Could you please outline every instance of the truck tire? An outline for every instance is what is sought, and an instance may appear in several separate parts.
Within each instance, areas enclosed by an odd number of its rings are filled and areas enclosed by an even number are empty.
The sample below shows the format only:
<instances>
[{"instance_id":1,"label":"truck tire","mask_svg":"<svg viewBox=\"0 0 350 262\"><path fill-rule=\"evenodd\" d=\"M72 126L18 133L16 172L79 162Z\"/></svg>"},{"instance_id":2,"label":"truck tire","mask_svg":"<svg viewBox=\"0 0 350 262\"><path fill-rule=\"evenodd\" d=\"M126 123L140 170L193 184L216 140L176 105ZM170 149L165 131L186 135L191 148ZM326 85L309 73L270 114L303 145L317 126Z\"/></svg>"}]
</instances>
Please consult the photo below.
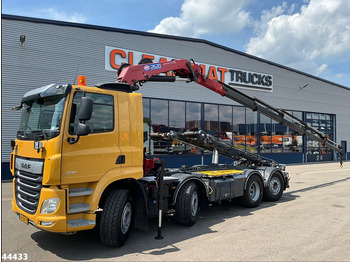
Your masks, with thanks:
<instances>
[{"instance_id":1,"label":"truck tire","mask_svg":"<svg viewBox=\"0 0 350 262\"><path fill-rule=\"evenodd\" d=\"M263 195L263 184L259 176L257 175L252 175L249 179L247 183L246 190L245 188L244 194L240 199L240 201L243 206L253 208L251 207L256 207L261 203Z\"/></svg>"},{"instance_id":2,"label":"truck tire","mask_svg":"<svg viewBox=\"0 0 350 262\"><path fill-rule=\"evenodd\" d=\"M283 193L284 187L284 182L281 174L277 172L273 174L270 179L267 187L265 187L264 192L264 198L269 201L276 201L280 199Z\"/></svg>"},{"instance_id":3,"label":"truck tire","mask_svg":"<svg viewBox=\"0 0 350 262\"><path fill-rule=\"evenodd\" d=\"M126 241L129 235L131 227L133 216L133 203L132 199L128 190L119 189L115 189L108 196L104 205L103 210L101 217L100 224L100 236L101 242L105 245L109 246L118 247L122 246Z\"/></svg>"},{"instance_id":4,"label":"truck tire","mask_svg":"<svg viewBox=\"0 0 350 262\"><path fill-rule=\"evenodd\" d=\"M195 182L191 181L183 185L178 194L178 195L175 207L175 218L178 223L182 225L189 226L193 225L196 221L198 215L199 207L199 193L198 188Z\"/></svg>"}]
</instances>

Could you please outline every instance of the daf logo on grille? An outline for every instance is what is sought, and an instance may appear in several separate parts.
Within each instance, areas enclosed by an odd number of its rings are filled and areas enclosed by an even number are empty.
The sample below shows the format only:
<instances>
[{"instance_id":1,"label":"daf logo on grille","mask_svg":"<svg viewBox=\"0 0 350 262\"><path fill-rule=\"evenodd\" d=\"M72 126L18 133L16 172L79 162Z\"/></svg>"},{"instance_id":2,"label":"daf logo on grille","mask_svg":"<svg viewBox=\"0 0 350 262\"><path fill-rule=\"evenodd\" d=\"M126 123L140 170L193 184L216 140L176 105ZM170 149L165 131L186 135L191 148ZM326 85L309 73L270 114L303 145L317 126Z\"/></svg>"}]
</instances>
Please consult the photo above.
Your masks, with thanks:
<instances>
[{"instance_id":1,"label":"daf logo on grille","mask_svg":"<svg viewBox=\"0 0 350 262\"><path fill-rule=\"evenodd\" d=\"M18 157L16 160L15 168L19 170L23 170L23 171L35 174L41 174L42 176L43 170L43 164L44 164L43 160L33 160L23 159Z\"/></svg>"},{"instance_id":2,"label":"daf logo on grille","mask_svg":"<svg viewBox=\"0 0 350 262\"><path fill-rule=\"evenodd\" d=\"M31 164L23 163L21 163L21 167L24 169L30 169L31 168Z\"/></svg>"}]
</instances>

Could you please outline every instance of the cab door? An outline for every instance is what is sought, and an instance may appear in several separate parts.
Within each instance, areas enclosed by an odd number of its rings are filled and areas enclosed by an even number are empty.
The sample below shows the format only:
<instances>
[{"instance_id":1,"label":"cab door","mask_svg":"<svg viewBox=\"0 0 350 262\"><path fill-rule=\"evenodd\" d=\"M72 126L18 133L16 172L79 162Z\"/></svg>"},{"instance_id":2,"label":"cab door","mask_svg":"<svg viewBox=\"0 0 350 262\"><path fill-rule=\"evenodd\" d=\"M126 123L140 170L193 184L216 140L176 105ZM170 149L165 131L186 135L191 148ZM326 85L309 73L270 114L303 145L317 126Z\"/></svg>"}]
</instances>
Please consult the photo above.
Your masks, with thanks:
<instances>
[{"instance_id":1,"label":"cab door","mask_svg":"<svg viewBox=\"0 0 350 262\"><path fill-rule=\"evenodd\" d=\"M66 122L65 134L63 139L62 150L61 184L66 184L87 182L98 181L107 171L115 172L116 177L120 175L120 164L117 163L118 156L120 155L120 149L118 143L118 121L116 121L117 112L116 105L117 100L115 96L107 91L105 94L89 92L85 95L93 100L93 110L91 119L85 122L90 128L90 133L85 136L80 136L76 143L69 142L69 139L77 139L76 132L77 125L79 122L77 118L77 112L79 112L79 106L82 95L82 92L75 92L73 96L70 111L68 108L68 118Z\"/></svg>"}]
</instances>

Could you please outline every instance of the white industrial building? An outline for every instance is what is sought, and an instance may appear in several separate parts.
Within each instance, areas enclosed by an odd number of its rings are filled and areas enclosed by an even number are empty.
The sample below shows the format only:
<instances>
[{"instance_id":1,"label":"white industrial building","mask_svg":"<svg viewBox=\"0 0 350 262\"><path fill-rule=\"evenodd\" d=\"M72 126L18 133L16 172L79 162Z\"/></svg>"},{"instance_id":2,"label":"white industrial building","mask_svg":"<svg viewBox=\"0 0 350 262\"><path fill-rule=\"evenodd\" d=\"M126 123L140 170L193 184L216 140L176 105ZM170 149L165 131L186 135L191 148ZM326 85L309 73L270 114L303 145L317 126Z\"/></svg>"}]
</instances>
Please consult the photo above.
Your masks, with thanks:
<instances>
[{"instance_id":1,"label":"white industrial building","mask_svg":"<svg viewBox=\"0 0 350 262\"><path fill-rule=\"evenodd\" d=\"M122 29L49 20L9 15L2 15L2 179L11 178L8 169L11 150L10 141L15 139L21 114L10 109L20 104L21 98L29 90L52 83L66 83L75 84L77 75L85 75L89 86L104 82L114 82L117 76L116 71L122 63L137 64L141 58L151 58L155 62L181 58L192 59L201 66L207 75L233 86L250 96L254 96L278 108L283 108L326 134L333 140L342 145L346 153L343 159L349 159L350 139L350 88L323 79L204 40L142 32ZM156 83L150 82L139 88L144 98L144 119L149 131L176 129L203 129L223 139L283 163L300 163L320 161L336 161L335 153L311 141L257 113L243 107L224 97L193 83ZM149 153L165 158L170 168L182 164L197 164L210 162L210 155L203 151L181 145L155 144L147 140Z\"/></svg>"}]
</instances>

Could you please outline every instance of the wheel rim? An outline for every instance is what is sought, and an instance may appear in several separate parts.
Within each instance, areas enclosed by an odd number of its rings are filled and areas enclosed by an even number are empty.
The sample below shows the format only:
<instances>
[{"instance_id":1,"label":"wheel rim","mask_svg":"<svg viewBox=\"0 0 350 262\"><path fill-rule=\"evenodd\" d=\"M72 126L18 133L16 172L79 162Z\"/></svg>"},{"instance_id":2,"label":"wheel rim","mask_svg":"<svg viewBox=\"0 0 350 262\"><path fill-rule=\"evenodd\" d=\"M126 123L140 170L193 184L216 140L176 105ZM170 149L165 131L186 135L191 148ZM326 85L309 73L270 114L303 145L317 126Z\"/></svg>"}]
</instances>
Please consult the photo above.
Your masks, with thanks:
<instances>
[{"instance_id":1,"label":"wheel rim","mask_svg":"<svg viewBox=\"0 0 350 262\"><path fill-rule=\"evenodd\" d=\"M250 196L252 201L256 202L259 199L260 195L260 188L258 183L257 182L253 182L250 187L249 190Z\"/></svg>"},{"instance_id":2,"label":"wheel rim","mask_svg":"<svg viewBox=\"0 0 350 262\"><path fill-rule=\"evenodd\" d=\"M191 202L191 212L192 216L195 216L197 214L198 206L198 195L197 191L194 191L192 195Z\"/></svg>"},{"instance_id":3,"label":"wheel rim","mask_svg":"<svg viewBox=\"0 0 350 262\"><path fill-rule=\"evenodd\" d=\"M124 234L126 234L129 228L131 223L132 213L132 207L130 202L128 202L124 207L122 214L121 221L121 232Z\"/></svg>"},{"instance_id":4,"label":"wheel rim","mask_svg":"<svg viewBox=\"0 0 350 262\"><path fill-rule=\"evenodd\" d=\"M280 194L279 193L281 189L281 181L275 177L274 176L271 180L269 185L271 193L274 195Z\"/></svg>"}]
</instances>

